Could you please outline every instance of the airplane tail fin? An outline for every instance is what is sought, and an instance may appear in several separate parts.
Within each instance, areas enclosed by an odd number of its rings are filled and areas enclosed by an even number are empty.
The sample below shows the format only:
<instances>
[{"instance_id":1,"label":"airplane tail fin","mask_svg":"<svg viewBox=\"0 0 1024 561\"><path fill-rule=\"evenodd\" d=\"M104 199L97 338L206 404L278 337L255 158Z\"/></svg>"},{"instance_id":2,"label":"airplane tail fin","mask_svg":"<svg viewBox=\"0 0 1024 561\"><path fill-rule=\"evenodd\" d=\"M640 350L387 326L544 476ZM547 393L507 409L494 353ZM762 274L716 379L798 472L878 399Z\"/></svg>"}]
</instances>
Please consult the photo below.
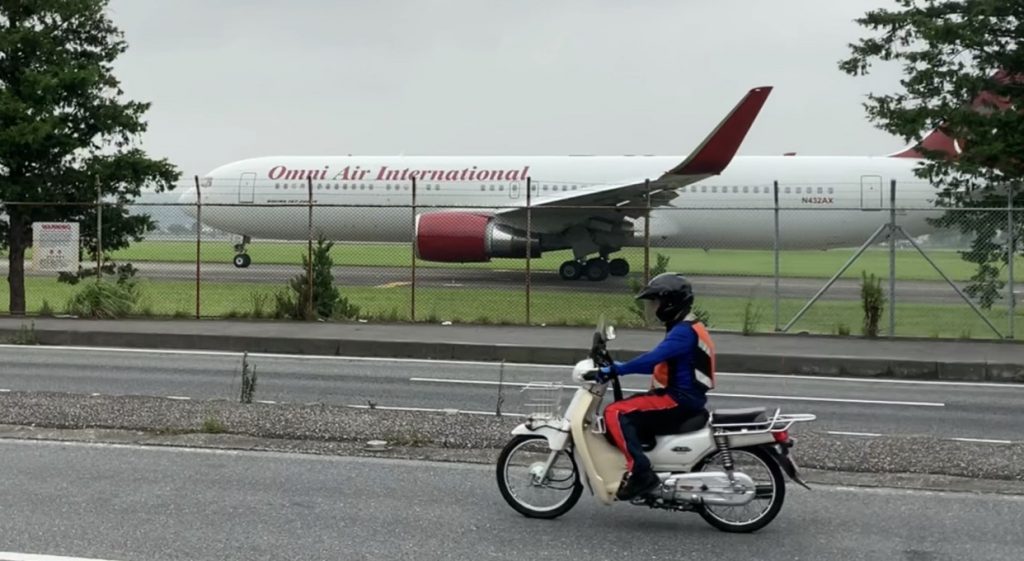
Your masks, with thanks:
<instances>
[{"instance_id":1,"label":"airplane tail fin","mask_svg":"<svg viewBox=\"0 0 1024 561\"><path fill-rule=\"evenodd\" d=\"M897 152L888 155L889 157L916 158L920 159L924 158L921 149L940 152L950 159L956 159L962 151L965 145L964 139L954 137L947 133L946 122L934 129L919 142L909 146ZM983 113L1006 110L1010 105L1009 100L991 91L981 91L969 104L976 112ZM1024 81L1024 76L1011 74L1004 70L998 70L989 79L1000 84L1006 84L1010 82L1019 83Z\"/></svg>"},{"instance_id":2,"label":"airplane tail fin","mask_svg":"<svg viewBox=\"0 0 1024 561\"><path fill-rule=\"evenodd\" d=\"M954 159L958 156L962 149L961 142L953 138L944 132L944 125L941 125L934 129L919 142L911 145L897 152L888 154L888 157L922 159L925 157L921 149L942 152L948 158Z\"/></svg>"}]
</instances>

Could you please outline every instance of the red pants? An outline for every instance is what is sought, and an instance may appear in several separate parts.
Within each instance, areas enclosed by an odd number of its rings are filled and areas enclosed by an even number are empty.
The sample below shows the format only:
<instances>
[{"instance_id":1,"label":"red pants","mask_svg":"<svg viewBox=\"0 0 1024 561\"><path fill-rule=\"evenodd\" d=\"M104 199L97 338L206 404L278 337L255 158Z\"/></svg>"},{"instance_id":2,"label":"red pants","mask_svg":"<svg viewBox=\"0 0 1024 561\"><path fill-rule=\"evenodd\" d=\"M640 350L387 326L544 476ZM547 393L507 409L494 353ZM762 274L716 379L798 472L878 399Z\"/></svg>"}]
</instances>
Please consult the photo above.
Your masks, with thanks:
<instances>
[{"instance_id":1,"label":"red pants","mask_svg":"<svg viewBox=\"0 0 1024 561\"><path fill-rule=\"evenodd\" d=\"M632 473L641 473L652 470L650 464L641 447L640 433L653 434L659 432L657 427L673 427L692 414L669 396L659 392L661 395L649 393L635 396L609 404L604 410L604 418L608 433L615 444L625 456L627 461L627 470Z\"/></svg>"}]
</instances>

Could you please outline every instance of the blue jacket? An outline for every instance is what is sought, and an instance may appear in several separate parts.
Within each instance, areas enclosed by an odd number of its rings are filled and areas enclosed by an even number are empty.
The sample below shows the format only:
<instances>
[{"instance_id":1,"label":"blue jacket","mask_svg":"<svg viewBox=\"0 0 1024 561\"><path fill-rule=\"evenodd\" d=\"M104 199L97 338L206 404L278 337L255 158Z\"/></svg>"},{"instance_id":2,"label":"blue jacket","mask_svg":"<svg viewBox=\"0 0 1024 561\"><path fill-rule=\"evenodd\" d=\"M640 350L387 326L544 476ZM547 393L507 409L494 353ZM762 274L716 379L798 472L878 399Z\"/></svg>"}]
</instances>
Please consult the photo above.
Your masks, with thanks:
<instances>
[{"instance_id":1,"label":"blue jacket","mask_svg":"<svg viewBox=\"0 0 1024 561\"><path fill-rule=\"evenodd\" d=\"M652 374L659 364L666 363L668 370L668 382L666 386L667 393L679 404L690 409L700 409L706 406L706 388L695 380L693 364L699 336L689 322L682 321L669 329L663 341L650 351L624 363L615 362L615 371L617 375L640 374Z\"/></svg>"}]
</instances>

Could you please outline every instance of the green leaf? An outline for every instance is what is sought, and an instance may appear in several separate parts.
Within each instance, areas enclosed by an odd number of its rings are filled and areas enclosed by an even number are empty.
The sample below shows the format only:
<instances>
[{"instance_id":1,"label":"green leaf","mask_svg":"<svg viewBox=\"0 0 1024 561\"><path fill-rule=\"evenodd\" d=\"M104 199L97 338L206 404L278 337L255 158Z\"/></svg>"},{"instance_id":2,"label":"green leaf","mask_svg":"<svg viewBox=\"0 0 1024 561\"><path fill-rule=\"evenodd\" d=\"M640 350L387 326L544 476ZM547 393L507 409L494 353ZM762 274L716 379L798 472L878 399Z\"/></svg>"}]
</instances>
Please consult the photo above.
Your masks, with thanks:
<instances>
[{"instance_id":1,"label":"green leaf","mask_svg":"<svg viewBox=\"0 0 1024 561\"><path fill-rule=\"evenodd\" d=\"M102 209L103 253L123 248L154 228L149 216L130 216L124 205L139 196L143 187L152 186L157 192L173 188L181 173L165 159L154 159L133 145L148 126L143 118L150 104L125 99L112 69L116 58L128 48L122 34L107 16L108 0L5 0L0 6L0 124L0 212L8 214L8 220L0 223L0 249L10 250L10 311L15 314L24 313L23 249L31 246L33 221L79 221L85 255L94 259L98 248L95 201L100 197L111 203Z\"/></svg>"},{"instance_id":2,"label":"green leaf","mask_svg":"<svg viewBox=\"0 0 1024 561\"><path fill-rule=\"evenodd\" d=\"M965 212L972 208L1005 208L1011 201L1014 207L1024 208L1024 107L1024 49L1020 48L1021 31L1024 27L1024 0L938 0L934 1L898 0L896 9L875 9L856 20L869 34L850 46L850 57L838 62L839 70L854 76L867 75L875 64L899 64L903 70L902 91L881 95L869 94L865 107L869 120L879 128L909 141L920 142L925 134L938 127L960 141L961 151L954 160L941 152L919 149L925 157L914 173L936 187L938 206L948 209L943 217L932 222L937 226L956 229L975 238L969 251L963 253L964 259L977 264L978 269L965 291L988 309L1000 296L999 270L1008 262L1007 245L1011 235L1023 253L1024 225L1018 220L1010 232L1005 219L993 219L993 213Z\"/></svg>"}]
</instances>

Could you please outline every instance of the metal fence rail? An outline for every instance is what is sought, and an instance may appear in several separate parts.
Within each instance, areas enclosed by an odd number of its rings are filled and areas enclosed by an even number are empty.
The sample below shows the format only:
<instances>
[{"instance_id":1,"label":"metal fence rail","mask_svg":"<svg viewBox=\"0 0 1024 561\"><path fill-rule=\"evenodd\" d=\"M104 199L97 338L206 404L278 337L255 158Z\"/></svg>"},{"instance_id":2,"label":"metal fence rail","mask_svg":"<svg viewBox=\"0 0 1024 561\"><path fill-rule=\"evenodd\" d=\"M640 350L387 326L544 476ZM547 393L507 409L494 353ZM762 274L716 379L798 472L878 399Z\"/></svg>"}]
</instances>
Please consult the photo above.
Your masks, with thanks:
<instances>
[{"instance_id":1,"label":"metal fence rail","mask_svg":"<svg viewBox=\"0 0 1024 561\"><path fill-rule=\"evenodd\" d=\"M75 284L59 281L55 272L33 269L34 252L26 255L26 310L28 315L80 315L85 308L72 302L93 282L117 283L116 265L131 263L137 272L129 316L312 318L323 316L315 297L324 281L315 265L319 237L333 240L331 278L346 306L335 307L334 320L590 325L601 312L620 324L640 325L642 314L631 298L634 289L664 267L693 278L700 308L713 328L748 333L786 331L859 335L863 330L862 273L888 280L885 294L886 324L879 331L889 336L1017 338L1015 261L1021 259L1022 211L1013 202L1019 191L1008 190L1006 207L948 209L907 205L900 197L900 186L766 182L756 185L690 185L668 206L648 181L643 194L615 207L573 204L568 195L598 186L528 178L520 183L481 183L452 195L433 182L402 181L378 182L254 181L232 185L202 184L197 178L161 200L119 204L110 201L0 202L0 211L32 216L34 209L64 206L81 232L81 270L97 272ZM560 279L557 270L574 256L568 248L537 254L533 249L555 230L559 213L610 220L625 215L632 230L623 234L609 229L625 246L608 257L623 260L629 273L597 281ZM509 225L493 248L519 248L522 257L462 262L422 259L423 251L446 252L453 245L474 243L467 231L496 213ZM950 213L992 235L986 250L1001 255L993 275L996 294L970 289L977 264L967 261L972 240L955 229L936 229L933 220ZM120 214L150 215L157 224L143 239L121 247L108 231ZM448 236L426 248L416 234L425 220ZM376 204L348 204L351 192L376 194ZM271 239L250 240L242 236L250 225L258 225ZM0 313L9 314L9 284L0 284ZM195 191L189 202L176 199L191 187ZM506 204L494 205L495 194L508 197ZM232 199L210 195L227 191Z\"/></svg>"}]
</instances>

